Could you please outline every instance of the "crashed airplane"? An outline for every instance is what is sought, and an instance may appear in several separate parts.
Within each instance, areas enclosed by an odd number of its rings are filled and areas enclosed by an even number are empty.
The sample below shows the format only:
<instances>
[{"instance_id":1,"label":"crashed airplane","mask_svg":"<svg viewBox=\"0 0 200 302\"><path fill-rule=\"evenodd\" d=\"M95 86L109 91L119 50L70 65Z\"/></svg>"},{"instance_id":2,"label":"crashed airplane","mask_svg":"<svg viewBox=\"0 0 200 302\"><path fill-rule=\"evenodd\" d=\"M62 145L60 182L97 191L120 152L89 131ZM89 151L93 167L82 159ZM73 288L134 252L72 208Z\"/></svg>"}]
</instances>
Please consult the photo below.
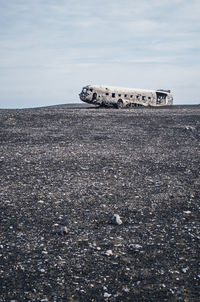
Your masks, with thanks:
<instances>
[{"instance_id":1,"label":"crashed airplane","mask_svg":"<svg viewBox=\"0 0 200 302\"><path fill-rule=\"evenodd\" d=\"M80 99L84 102L104 107L127 108L131 107L152 106L158 107L160 106L173 105L173 97L170 90L159 89L157 90L149 90L129 88L116 87L95 85L89 85L84 87L83 87L82 91L79 95Z\"/></svg>"}]
</instances>

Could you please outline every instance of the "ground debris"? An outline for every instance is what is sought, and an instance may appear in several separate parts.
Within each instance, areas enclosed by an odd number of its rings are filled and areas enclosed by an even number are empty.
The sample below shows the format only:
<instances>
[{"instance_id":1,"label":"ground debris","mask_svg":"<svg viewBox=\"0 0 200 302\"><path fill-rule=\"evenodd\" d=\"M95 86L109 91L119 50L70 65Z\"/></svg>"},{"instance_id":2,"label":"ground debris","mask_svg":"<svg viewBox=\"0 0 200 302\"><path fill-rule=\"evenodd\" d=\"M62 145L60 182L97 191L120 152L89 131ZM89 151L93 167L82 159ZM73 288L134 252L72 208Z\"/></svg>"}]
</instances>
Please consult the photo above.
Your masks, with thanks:
<instances>
[{"instance_id":1,"label":"ground debris","mask_svg":"<svg viewBox=\"0 0 200 302\"><path fill-rule=\"evenodd\" d=\"M114 214L111 220L112 223L117 225L121 225L122 223L122 221L119 215L118 214Z\"/></svg>"},{"instance_id":2,"label":"ground debris","mask_svg":"<svg viewBox=\"0 0 200 302\"><path fill-rule=\"evenodd\" d=\"M199 302L199 288L200 276L198 268L199 254L199 190L200 186L199 167L200 150L199 145L199 124L200 106L191 106L156 109L149 108L116 110L97 109L85 107L58 107L18 110L0 110L0 240L0 302L15 301L53 301L57 302L74 301L186 301Z\"/></svg>"},{"instance_id":3,"label":"ground debris","mask_svg":"<svg viewBox=\"0 0 200 302\"><path fill-rule=\"evenodd\" d=\"M60 231L61 234L68 234L69 232L68 228L65 226L61 226Z\"/></svg>"}]
</instances>

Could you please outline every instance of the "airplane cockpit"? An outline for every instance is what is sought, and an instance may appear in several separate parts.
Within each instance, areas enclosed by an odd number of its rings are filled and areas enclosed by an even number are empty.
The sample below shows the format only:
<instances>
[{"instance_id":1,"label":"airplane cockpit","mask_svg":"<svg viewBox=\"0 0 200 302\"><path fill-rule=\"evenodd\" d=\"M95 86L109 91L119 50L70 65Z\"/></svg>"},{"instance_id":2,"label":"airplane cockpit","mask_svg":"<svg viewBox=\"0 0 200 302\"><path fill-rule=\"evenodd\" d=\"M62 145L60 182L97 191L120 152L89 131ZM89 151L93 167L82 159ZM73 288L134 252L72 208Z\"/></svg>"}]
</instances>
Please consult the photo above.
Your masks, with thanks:
<instances>
[{"instance_id":1,"label":"airplane cockpit","mask_svg":"<svg viewBox=\"0 0 200 302\"><path fill-rule=\"evenodd\" d=\"M79 95L81 100L85 101L87 96L88 96L88 87L83 87L83 88L80 94Z\"/></svg>"},{"instance_id":2,"label":"airplane cockpit","mask_svg":"<svg viewBox=\"0 0 200 302\"><path fill-rule=\"evenodd\" d=\"M93 87L92 87L90 85L83 87L83 88L80 94L79 95L80 99L85 102L90 103L96 103L97 101L97 94L95 91L93 94Z\"/></svg>"}]
</instances>

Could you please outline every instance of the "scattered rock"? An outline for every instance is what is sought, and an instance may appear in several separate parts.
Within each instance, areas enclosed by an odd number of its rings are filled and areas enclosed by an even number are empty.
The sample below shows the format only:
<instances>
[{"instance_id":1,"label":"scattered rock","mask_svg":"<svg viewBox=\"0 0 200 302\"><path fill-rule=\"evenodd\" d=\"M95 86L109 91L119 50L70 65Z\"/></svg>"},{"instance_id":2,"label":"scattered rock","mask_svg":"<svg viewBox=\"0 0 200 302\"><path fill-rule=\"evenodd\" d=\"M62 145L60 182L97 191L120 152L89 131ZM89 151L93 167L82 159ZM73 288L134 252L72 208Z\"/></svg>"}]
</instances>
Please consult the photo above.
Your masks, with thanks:
<instances>
[{"instance_id":1,"label":"scattered rock","mask_svg":"<svg viewBox=\"0 0 200 302\"><path fill-rule=\"evenodd\" d=\"M185 214L191 214L191 211L187 210L188 211L184 211Z\"/></svg>"},{"instance_id":2,"label":"scattered rock","mask_svg":"<svg viewBox=\"0 0 200 302\"><path fill-rule=\"evenodd\" d=\"M185 129L185 131L190 131L195 132L196 130L196 128L191 126L186 126Z\"/></svg>"},{"instance_id":3,"label":"scattered rock","mask_svg":"<svg viewBox=\"0 0 200 302\"><path fill-rule=\"evenodd\" d=\"M45 271L45 269L40 269L40 272L44 273Z\"/></svg>"},{"instance_id":4,"label":"scattered rock","mask_svg":"<svg viewBox=\"0 0 200 302\"><path fill-rule=\"evenodd\" d=\"M43 204L45 202L43 200L39 200L38 203Z\"/></svg>"},{"instance_id":5,"label":"scattered rock","mask_svg":"<svg viewBox=\"0 0 200 302\"><path fill-rule=\"evenodd\" d=\"M47 256L48 253L45 249L44 251L43 249L42 254L46 254Z\"/></svg>"},{"instance_id":6,"label":"scattered rock","mask_svg":"<svg viewBox=\"0 0 200 302\"><path fill-rule=\"evenodd\" d=\"M137 244L130 244L129 247L131 249L140 249L143 247L141 245Z\"/></svg>"},{"instance_id":7,"label":"scattered rock","mask_svg":"<svg viewBox=\"0 0 200 302\"><path fill-rule=\"evenodd\" d=\"M107 250L105 253L106 256L110 256L114 254L113 253L112 250Z\"/></svg>"},{"instance_id":8,"label":"scattered rock","mask_svg":"<svg viewBox=\"0 0 200 302\"><path fill-rule=\"evenodd\" d=\"M104 298L107 298L111 297L111 294L110 294L106 292L104 294Z\"/></svg>"},{"instance_id":9,"label":"scattered rock","mask_svg":"<svg viewBox=\"0 0 200 302\"><path fill-rule=\"evenodd\" d=\"M184 273L186 273L188 271L189 267L185 267L187 268L183 268L182 271Z\"/></svg>"},{"instance_id":10,"label":"scattered rock","mask_svg":"<svg viewBox=\"0 0 200 302\"><path fill-rule=\"evenodd\" d=\"M122 221L119 215L118 214L114 214L111 220L113 224L120 225L122 224Z\"/></svg>"},{"instance_id":11,"label":"scattered rock","mask_svg":"<svg viewBox=\"0 0 200 302\"><path fill-rule=\"evenodd\" d=\"M60 229L60 233L63 234L68 234L69 232L67 227L66 226L62 226Z\"/></svg>"},{"instance_id":12,"label":"scattered rock","mask_svg":"<svg viewBox=\"0 0 200 302\"><path fill-rule=\"evenodd\" d=\"M128 287L124 287L123 290L124 292L128 293L129 292L129 288Z\"/></svg>"}]
</instances>

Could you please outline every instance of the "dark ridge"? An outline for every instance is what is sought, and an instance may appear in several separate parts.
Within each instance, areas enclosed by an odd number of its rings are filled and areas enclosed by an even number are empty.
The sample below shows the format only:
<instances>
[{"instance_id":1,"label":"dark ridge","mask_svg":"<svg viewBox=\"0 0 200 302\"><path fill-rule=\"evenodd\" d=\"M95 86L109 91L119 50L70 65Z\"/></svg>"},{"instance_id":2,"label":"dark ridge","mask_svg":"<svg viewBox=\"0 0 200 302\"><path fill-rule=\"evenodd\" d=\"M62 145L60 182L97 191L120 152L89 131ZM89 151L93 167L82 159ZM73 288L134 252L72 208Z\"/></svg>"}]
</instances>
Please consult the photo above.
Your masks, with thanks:
<instances>
[{"instance_id":1,"label":"dark ridge","mask_svg":"<svg viewBox=\"0 0 200 302\"><path fill-rule=\"evenodd\" d=\"M4 111L20 110L43 109L85 109L95 109L93 108L100 109L114 109L112 108L107 108L96 106L92 104L80 103L70 103L66 104L52 105L46 106L36 107L16 109L2 109L0 108L1 111L6 110ZM197 110L200 106L200 104L191 104L193 105L187 104L183 104L185 105L173 105L169 106L153 107L147 107L129 108L123 108L122 110L126 109L131 110L150 109L172 109L178 109L197 108Z\"/></svg>"}]
</instances>

